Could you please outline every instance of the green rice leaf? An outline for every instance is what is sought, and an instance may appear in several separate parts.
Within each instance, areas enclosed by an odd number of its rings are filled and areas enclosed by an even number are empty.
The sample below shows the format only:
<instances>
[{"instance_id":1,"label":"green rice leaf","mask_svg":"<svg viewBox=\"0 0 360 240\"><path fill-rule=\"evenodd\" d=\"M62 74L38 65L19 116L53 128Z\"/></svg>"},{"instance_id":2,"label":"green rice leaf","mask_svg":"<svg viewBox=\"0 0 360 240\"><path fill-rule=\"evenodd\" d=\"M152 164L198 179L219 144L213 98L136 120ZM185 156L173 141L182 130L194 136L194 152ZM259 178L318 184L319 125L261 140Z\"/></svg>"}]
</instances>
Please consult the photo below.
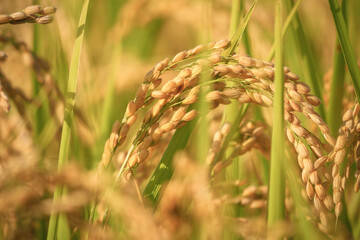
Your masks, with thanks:
<instances>
[{"instance_id":1,"label":"green rice leaf","mask_svg":"<svg viewBox=\"0 0 360 240\"><path fill-rule=\"evenodd\" d=\"M80 59L85 27L86 20L89 2L89 0L84 0L83 4L75 41L73 53L70 65L70 68L68 84L66 96L66 100L64 118L61 139L59 155L58 166L58 171L61 172L65 167L67 163L69 151L72 126L73 118L73 112L75 104L75 99ZM57 212L53 212L51 215L48 229L47 240L62 239L70 239L68 225L66 224L65 215L60 214ZM53 201L55 206L60 200L65 190L63 186L58 186L54 192Z\"/></svg>"},{"instance_id":2,"label":"green rice leaf","mask_svg":"<svg viewBox=\"0 0 360 240\"><path fill-rule=\"evenodd\" d=\"M268 226L271 227L280 222L284 218L285 202L285 191L284 158L284 144L285 140L284 127L284 83L283 60L283 51L282 28L282 6L281 1L276 1L275 30L275 78L274 111L272 136L271 145L271 156L270 179L269 189L268 208Z\"/></svg>"},{"instance_id":3,"label":"green rice leaf","mask_svg":"<svg viewBox=\"0 0 360 240\"><path fill-rule=\"evenodd\" d=\"M337 0L329 0L330 7L336 27L337 33L340 43L343 54L351 76L356 95L359 100L360 94L360 71L357 62L354 50L350 40L349 34L344 17L341 11L339 4Z\"/></svg>"}]
</instances>

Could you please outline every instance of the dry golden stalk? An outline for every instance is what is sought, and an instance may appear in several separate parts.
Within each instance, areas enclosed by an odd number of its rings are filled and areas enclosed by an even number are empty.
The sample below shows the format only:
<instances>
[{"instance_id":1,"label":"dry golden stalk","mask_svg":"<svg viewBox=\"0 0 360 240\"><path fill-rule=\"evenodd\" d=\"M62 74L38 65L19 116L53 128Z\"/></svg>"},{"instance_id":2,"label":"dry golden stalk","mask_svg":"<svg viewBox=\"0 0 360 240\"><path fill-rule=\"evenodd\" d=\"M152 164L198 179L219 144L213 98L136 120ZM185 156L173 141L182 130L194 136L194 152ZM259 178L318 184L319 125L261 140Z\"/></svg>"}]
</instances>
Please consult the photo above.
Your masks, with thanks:
<instances>
[{"instance_id":1,"label":"dry golden stalk","mask_svg":"<svg viewBox=\"0 0 360 240\"><path fill-rule=\"evenodd\" d=\"M29 6L24 9L24 10L7 15L5 14L1 14L0 17L0 24L8 24L6 23L13 24L32 23L47 24L52 22L53 18L48 15L55 13L57 8L53 7L45 7L43 8L39 5L32 5L34 6Z\"/></svg>"}]
</instances>

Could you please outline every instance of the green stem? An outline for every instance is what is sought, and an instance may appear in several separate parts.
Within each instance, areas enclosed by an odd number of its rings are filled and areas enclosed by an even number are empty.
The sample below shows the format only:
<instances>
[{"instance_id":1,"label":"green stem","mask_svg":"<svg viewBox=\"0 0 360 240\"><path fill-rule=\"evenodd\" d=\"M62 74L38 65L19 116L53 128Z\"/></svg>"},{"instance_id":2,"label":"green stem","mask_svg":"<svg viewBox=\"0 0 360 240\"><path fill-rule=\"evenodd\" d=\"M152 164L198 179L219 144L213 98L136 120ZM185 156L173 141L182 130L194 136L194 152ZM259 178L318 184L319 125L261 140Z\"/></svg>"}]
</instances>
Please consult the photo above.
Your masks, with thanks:
<instances>
[{"instance_id":1,"label":"green stem","mask_svg":"<svg viewBox=\"0 0 360 240\"><path fill-rule=\"evenodd\" d=\"M73 113L75 102L76 89L77 83L81 52L83 40L89 0L84 0L83 4L75 41L73 53L70 65L69 77L66 95L66 101L64 115L64 119L63 123L60 147L59 153L58 168L58 172L63 171L66 166L69 154L71 132L72 128ZM67 239L70 237L65 233L68 232L67 226L65 222L66 220L65 216L59 214L55 208L51 215L48 229L47 240L62 239ZM53 203L55 207L60 201L65 189L63 186L57 186L53 198Z\"/></svg>"},{"instance_id":2,"label":"green stem","mask_svg":"<svg viewBox=\"0 0 360 240\"><path fill-rule=\"evenodd\" d=\"M328 109L328 121L330 129L332 135L336 137L337 136L337 132L341 125L342 119L341 113L342 111L342 102L344 91L345 69L345 63L338 36L336 40L334 55L333 60L333 70L331 82L331 87L329 104ZM342 0L342 11L345 18L347 15L347 0Z\"/></svg>"},{"instance_id":3,"label":"green stem","mask_svg":"<svg viewBox=\"0 0 360 240\"><path fill-rule=\"evenodd\" d=\"M336 27L337 33L339 38L342 51L352 79L356 95L359 100L360 94L360 72L354 50L350 40L349 34L344 17L341 11L339 4L337 0L329 0L330 7Z\"/></svg>"},{"instance_id":4,"label":"green stem","mask_svg":"<svg viewBox=\"0 0 360 240\"><path fill-rule=\"evenodd\" d=\"M268 214L268 227L271 227L280 222L284 217L285 180L284 171L284 142L285 138L284 133L284 90L283 55L282 24L282 5L281 1L276 1L276 5L275 10L276 10L275 21L275 66L276 70L275 79L274 112L271 148L270 186L269 184Z\"/></svg>"},{"instance_id":5,"label":"green stem","mask_svg":"<svg viewBox=\"0 0 360 240\"><path fill-rule=\"evenodd\" d=\"M298 46L296 50L300 58L301 69L303 73L302 77L310 86L315 95L323 102L322 91L322 87L321 89L322 82L320 77L320 73L318 64L314 56L313 50L310 44L306 35L300 19L299 14L295 11L293 20L292 25L294 37L293 38ZM326 118L325 113L325 109L323 104L318 105L319 112L324 119ZM293 0L286 0L286 4L288 11L294 8Z\"/></svg>"}]
</instances>

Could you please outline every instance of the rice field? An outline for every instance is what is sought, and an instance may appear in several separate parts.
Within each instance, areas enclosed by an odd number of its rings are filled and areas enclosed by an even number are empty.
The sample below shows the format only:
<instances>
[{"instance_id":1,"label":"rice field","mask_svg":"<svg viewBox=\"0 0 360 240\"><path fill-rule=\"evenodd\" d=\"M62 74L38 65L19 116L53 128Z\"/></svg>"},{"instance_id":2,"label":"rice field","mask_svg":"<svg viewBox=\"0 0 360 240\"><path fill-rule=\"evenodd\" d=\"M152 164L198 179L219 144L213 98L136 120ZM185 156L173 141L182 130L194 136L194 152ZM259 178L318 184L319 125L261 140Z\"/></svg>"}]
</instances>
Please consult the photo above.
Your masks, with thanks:
<instances>
[{"instance_id":1,"label":"rice field","mask_svg":"<svg viewBox=\"0 0 360 240\"><path fill-rule=\"evenodd\" d=\"M177 0L166 2L158 0L58 1L14 0L2 2L0 12L0 239L249 239L360 239L360 106L358 100L360 96L359 43L360 1L264 0Z\"/></svg>"}]
</instances>

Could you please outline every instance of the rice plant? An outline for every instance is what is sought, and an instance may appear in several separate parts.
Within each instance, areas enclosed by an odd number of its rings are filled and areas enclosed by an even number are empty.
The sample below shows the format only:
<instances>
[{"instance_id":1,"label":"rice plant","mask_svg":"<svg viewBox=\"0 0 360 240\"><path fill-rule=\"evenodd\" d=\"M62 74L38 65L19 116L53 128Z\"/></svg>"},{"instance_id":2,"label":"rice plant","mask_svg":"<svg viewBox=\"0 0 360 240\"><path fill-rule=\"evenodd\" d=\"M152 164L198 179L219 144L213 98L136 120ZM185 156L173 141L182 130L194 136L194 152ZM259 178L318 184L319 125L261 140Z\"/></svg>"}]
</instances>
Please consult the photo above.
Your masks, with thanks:
<instances>
[{"instance_id":1,"label":"rice plant","mask_svg":"<svg viewBox=\"0 0 360 240\"><path fill-rule=\"evenodd\" d=\"M52 7L40 0L27 7L23 1L3 2L0 13L0 239L319 239L360 239L359 199L360 173L360 125L358 43L359 35L356 29L360 4L356 1L336 1L268 0L198 1L178 0L165 3L157 0L143 1L54 1Z\"/></svg>"}]
</instances>

